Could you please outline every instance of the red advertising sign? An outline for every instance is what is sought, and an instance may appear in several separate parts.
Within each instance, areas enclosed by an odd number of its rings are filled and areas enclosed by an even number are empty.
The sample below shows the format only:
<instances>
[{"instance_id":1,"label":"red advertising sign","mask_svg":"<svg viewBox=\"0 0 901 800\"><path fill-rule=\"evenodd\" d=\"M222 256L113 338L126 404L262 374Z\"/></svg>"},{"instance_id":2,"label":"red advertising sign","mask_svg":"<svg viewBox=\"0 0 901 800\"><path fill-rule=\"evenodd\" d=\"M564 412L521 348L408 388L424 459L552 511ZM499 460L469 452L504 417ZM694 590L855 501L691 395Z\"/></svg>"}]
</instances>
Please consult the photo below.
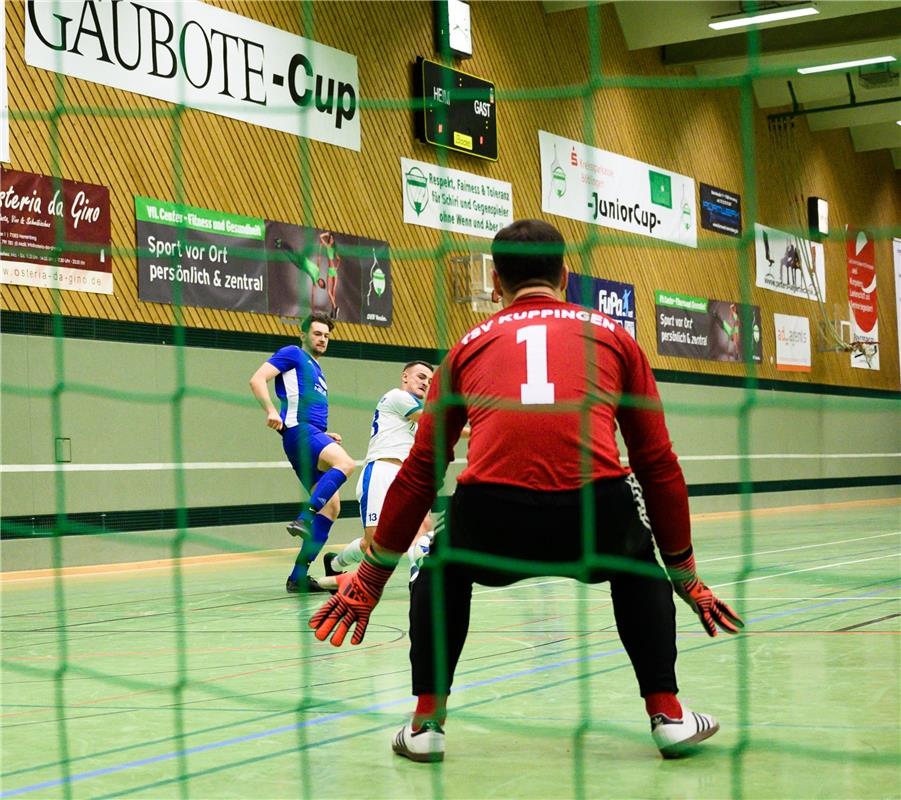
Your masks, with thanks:
<instances>
[{"instance_id":1,"label":"red advertising sign","mask_svg":"<svg viewBox=\"0 0 901 800\"><path fill-rule=\"evenodd\" d=\"M109 190L105 187L35 174L3 169L0 173L0 283L15 284L108 294L113 293Z\"/></svg>"},{"instance_id":2,"label":"red advertising sign","mask_svg":"<svg viewBox=\"0 0 901 800\"><path fill-rule=\"evenodd\" d=\"M856 230L848 227L846 240L849 302L852 315L858 329L863 333L873 333L877 320L877 283L875 265L875 249L873 240L863 231Z\"/></svg>"}]
</instances>

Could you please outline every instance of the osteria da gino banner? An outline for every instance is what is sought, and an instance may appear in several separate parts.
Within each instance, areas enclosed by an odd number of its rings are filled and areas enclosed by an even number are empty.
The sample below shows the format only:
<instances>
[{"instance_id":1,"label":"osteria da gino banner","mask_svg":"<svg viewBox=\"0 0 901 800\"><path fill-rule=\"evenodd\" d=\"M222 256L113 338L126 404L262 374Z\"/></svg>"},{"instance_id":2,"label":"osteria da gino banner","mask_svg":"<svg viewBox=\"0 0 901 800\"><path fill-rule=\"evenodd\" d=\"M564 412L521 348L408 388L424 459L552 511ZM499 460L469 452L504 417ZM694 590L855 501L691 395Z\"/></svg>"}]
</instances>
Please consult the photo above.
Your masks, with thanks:
<instances>
[{"instance_id":1,"label":"osteria da gino banner","mask_svg":"<svg viewBox=\"0 0 901 800\"><path fill-rule=\"evenodd\" d=\"M697 223L695 207L695 181L689 177L543 131L539 131L542 196L542 210L556 215L691 247L697 247Z\"/></svg>"},{"instance_id":2,"label":"osteria da gino banner","mask_svg":"<svg viewBox=\"0 0 901 800\"><path fill-rule=\"evenodd\" d=\"M103 294L113 294L109 188L43 175L0 168L0 283Z\"/></svg>"}]
</instances>

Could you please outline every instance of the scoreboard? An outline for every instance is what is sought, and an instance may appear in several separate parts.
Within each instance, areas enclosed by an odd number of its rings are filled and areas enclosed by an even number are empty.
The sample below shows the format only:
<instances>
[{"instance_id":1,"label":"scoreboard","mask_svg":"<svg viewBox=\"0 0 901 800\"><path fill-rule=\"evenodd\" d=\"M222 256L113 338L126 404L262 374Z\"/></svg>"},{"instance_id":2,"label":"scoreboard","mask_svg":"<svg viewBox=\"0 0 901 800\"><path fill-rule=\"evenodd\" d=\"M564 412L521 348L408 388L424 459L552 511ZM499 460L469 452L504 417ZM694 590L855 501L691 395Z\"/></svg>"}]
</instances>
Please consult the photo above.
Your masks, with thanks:
<instances>
[{"instance_id":1,"label":"scoreboard","mask_svg":"<svg viewBox=\"0 0 901 800\"><path fill-rule=\"evenodd\" d=\"M493 161L498 160L496 102L494 84L483 79L419 57L414 66L414 115L416 136L420 141Z\"/></svg>"}]
</instances>

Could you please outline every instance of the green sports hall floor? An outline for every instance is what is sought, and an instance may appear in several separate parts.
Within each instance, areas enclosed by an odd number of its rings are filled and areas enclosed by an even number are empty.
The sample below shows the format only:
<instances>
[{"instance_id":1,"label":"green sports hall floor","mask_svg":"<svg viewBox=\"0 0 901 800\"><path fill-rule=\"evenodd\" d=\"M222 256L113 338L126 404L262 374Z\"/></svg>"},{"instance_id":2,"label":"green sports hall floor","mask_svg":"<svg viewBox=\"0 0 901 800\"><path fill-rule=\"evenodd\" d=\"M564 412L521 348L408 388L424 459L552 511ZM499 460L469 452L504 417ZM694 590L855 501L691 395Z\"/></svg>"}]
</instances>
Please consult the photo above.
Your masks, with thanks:
<instances>
[{"instance_id":1,"label":"green sports hall floor","mask_svg":"<svg viewBox=\"0 0 901 800\"><path fill-rule=\"evenodd\" d=\"M901 794L899 731L901 505L883 500L754 513L751 539L736 514L703 515L694 522L700 573L728 602L739 603L749 625L743 637L707 639L690 611L678 602L680 696L687 705L719 716L722 730L691 759L662 761L653 746L630 666L616 637L607 586L582 587L568 580L538 579L506 589L476 588L471 633L460 665L447 728L447 760L441 765L418 765L391 755L389 739L410 708L406 626L408 595L402 575L392 579L361 647L337 649L315 642L305 622L320 600L283 593L291 551L186 559L178 575L166 562L71 569L61 578L34 572L4 573L2 596L2 797L47 798L546 798L573 797L722 798L898 798Z\"/></svg>"}]
</instances>

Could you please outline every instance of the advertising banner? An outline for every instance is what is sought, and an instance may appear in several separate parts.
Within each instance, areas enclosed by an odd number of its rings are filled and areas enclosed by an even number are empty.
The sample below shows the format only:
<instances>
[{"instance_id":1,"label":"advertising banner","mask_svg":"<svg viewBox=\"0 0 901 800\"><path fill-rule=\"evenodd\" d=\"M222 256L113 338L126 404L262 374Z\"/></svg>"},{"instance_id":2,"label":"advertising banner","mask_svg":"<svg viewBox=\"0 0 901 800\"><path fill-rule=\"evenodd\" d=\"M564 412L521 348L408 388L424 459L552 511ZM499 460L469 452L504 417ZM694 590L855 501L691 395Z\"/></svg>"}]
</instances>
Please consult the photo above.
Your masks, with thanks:
<instances>
[{"instance_id":1,"label":"advertising banner","mask_svg":"<svg viewBox=\"0 0 901 800\"><path fill-rule=\"evenodd\" d=\"M387 327L392 323L392 285L389 243L318 228L309 228L282 222L266 221L266 249L268 257L269 291L268 300L270 313L292 317L302 317L313 311L321 311L340 321Z\"/></svg>"},{"instance_id":2,"label":"advertising banner","mask_svg":"<svg viewBox=\"0 0 901 800\"><path fill-rule=\"evenodd\" d=\"M569 272L566 293L566 301L592 309L601 311L626 329L632 337L636 338L636 313L634 299L634 285Z\"/></svg>"},{"instance_id":3,"label":"advertising banner","mask_svg":"<svg viewBox=\"0 0 901 800\"><path fill-rule=\"evenodd\" d=\"M877 279L875 265L875 247L873 239L864 231L846 227L846 245L848 280L848 293L852 332L852 340L877 343L879 339L877 309ZM857 368L878 370L880 367L878 345L875 353L869 360L857 351L851 353L851 366Z\"/></svg>"},{"instance_id":4,"label":"advertising banner","mask_svg":"<svg viewBox=\"0 0 901 800\"><path fill-rule=\"evenodd\" d=\"M776 369L782 371L798 371L809 372L811 368L811 342L809 321L808 317L787 315L775 313L774 317L776 360Z\"/></svg>"},{"instance_id":5,"label":"advertising banner","mask_svg":"<svg viewBox=\"0 0 901 800\"><path fill-rule=\"evenodd\" d=\"M691 247L697 247L697 229L695 209L695 184L692 178L543 131L539 131L542 197L542 210L556 215Z\"/></svg>"},{"instance_id":6,"label":"advertising banner","mask_svg":"<svg viewBox=\"0 0 901 800\"><path fill-rule=\"evenodd\" d=\"M895 288L896 300L896 321L898 342L899 362L899 381L901 381L901 238L893 238L892 245Z\"/></svg>"},{"instance_id":7,"label":"advertising banner","mask_svg":"<svg viewBox=\"0 0 901 800\"><path fill-rule=\"evenodd\" d=\"M244 217L142 197L135 197L138 268L138 298L143 301L267 313L266 265L264 247L265 225L262 219Z\"/></svg>"},{"instance_id":8,"label":"advertising banner","mask_svg":"<svg viewBox=\"0 0 901 800\"><path fill-rule=\"evenodd\" d=\"M109 189L105 187L30 173L0 169L0 283L104 294L113 294Z\"/></svg>"},{"instance_id":9,"label":"advertising banner","mask_svg":"<svg viewBox=\"0 0 901 800\"><path fill-rule=\"evenodd\" d=\"M818 299L817 286L819 287L819 300L825 302L826 298L825 263L823 244L808 241L789 233L755 223L756 286L777 292L815 301ZM816 276L816 287L808 270L812 268Z\"/></svg>"},{"instance_id":10,"label":"advertising banner","mask_svg":"<svg viewBox=\"0 0 901 800\"><path fill-rule=\"evenodd\" d=\"M662 355L669 355L706 360L739 362L744 361L761 362L761 320L759 307L726 301L705 299L658 290L655 294L656 304L657 352Z\"/></svg>"},{"instance_id":11,"label":"advertising banner","mask_svg":"<svg viewBox=\"0 0 901 800\"><path fill-rule=\"evenodd\" d=\"M72 0L62 3L49 0L33 0L26 5L25 56L28 65L296 135L360 151L359 85L356 56L195 0L144 0L140 3Z\"/></svg>"},{"instance_id":12,"label":"advertising banner","mask_svg":"<svg viewBox=\"0 0 901 800\"><path fill-rule=\"evenodd\" d=\"M401 158L401 169L404 223L491 239L502 228L513 222L512 184L461 171L441 167L437 165Z\"/></svg>"},{"instance_id":13,"label":"advertising banner","mask_svg":"<svg viewBox=\"0 0 901 800\"><path fill-rule=\"evenodd\" d=\"M701 205L701 224L703 228L729 236L740 237L742 232L741 205L740 196L727 190L700 183Z\"/></svg>"},{"instance_id":14,"label":"advertising banner","mask_svg":"<svg viewBox=\"0 0 901 800\"><path fill-rule=\"evenodd\" d=\"M5 29L5 3L0 3L0 41L3 45L0 49L0 162L9 162L9 141L7 77L5 47L6 38Z\"/></svg>"},{"instance_id":15,"label":"advertising banner","mask_svg":"<svg viewBox=\"0 0 901 800\"><path fill-rule=\"evenodd\" d=\"M391 275L388 243L333 231L191 207L148 198L135 197L137 249L138 257L138 296L142 301L302 317L313 311L324 312L336 320L380 326L391 325L392 310Z\"/></svg>"}]
</instances>

